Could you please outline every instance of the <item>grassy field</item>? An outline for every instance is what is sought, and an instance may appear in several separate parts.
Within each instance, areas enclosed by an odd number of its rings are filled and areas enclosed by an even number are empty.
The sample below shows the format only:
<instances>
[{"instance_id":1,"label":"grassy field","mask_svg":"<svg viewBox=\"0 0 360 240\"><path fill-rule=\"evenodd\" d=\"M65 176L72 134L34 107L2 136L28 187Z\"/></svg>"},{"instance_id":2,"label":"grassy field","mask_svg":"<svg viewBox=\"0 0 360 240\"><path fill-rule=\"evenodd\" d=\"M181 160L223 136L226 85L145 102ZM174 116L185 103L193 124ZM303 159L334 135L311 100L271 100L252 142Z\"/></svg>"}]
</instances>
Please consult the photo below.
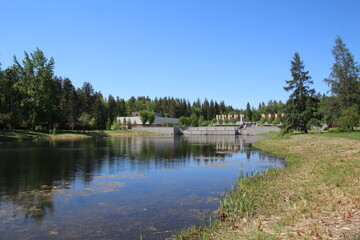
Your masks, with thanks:
<instances>
[{"instance_id":1,"label":"grassy field","mask_svg":"<svg viewBox=\"0 0 360 240\"><path fill-rule=\"evenodd\" d=\"M237 187L221 200L220 207L217 212L220 220L212 223L211 227L205 227L193 228L188 231L177 234L176 239L292 239L360 239L360 149L359 132L354 133L301 134L283 137L274 137L260 141L254 145L266 151L272 152L287 159L289 167L281 169L273 169L266 173L250 179L239 179Z\"/></svg>"},{"instance_id":2,"label":"grassy field","mask_svg":"<svg viewBox=\"0 0 360 240\"><path fill-rule=\"evenodd\" d=\"M316 135L324 136L324 137L341 138L345 138L349 139L356 140L360 141L360 131L356 131L354 132L335 133L330 133L326 132L322 133L316 133Z\"/></svg>"},{"instance_id":3,"label":"grassy field","mask_svg":"<svg viewBox=\"0 0 360 240\"><path fill-rule=\"evenodd\" d=\"M58 130L56 134L50 134L46 132L42 131L20 130L0 130L0 142L15 141L34 141L38 140L59 139L74 139L94 137L100 137L98 136L105 137L111 136L132 135L155 135L152 133L147 132L129 129L130 130L107 130L103 131L95 130L85 130L87 131L79 130Z\"/></svg>"}]
</instances>

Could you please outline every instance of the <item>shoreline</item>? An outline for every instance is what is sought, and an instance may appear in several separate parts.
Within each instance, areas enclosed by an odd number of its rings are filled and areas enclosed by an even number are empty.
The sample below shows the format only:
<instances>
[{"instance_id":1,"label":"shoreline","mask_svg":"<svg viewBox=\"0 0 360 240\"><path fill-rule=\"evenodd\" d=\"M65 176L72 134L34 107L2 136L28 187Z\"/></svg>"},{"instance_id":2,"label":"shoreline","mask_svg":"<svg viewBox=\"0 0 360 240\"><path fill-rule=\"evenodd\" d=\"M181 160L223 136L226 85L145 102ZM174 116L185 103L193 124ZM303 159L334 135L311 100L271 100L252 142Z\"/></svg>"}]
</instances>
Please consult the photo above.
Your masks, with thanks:
<instances>
[{"instance_id":1,"label":"shoreline","mask_svg":"<svg viewBox=\"0 0 360 240\"><path fill-rule=\"evenodd\" d=\"M240 178L236 184L236 188L232 189L220 202L219 208L216 212L219 220L213 221L211 225L207 227L202 226L180 231L173 239L326 239L360 239L360 230L359 226L360 216L360 133L355 140L319 134L308 134L306 135L294 135L283 137L271 137L257 142L252 146L288 159L288 167L279 169L272 169L267 172L256 177L248 178Z\"/></svg>"},{"instance_id":2,"label":"shoreline","mask_svg":"<svg viewBox=\"0 0 360 240\"><path fill-rule=\"evenodd\" d=\"M128 136L146 136L163 135L161 134L157 134L143 131L135 130L131 130L99 131L94 130L92 131L65 131L60 130L60 132L55 134L51 134L42 132L25 130L0 130L0 143L11 142L35 141L58 140L72 140L89 138L100 137L105 137Z\"/></svg>"}]
</instances>

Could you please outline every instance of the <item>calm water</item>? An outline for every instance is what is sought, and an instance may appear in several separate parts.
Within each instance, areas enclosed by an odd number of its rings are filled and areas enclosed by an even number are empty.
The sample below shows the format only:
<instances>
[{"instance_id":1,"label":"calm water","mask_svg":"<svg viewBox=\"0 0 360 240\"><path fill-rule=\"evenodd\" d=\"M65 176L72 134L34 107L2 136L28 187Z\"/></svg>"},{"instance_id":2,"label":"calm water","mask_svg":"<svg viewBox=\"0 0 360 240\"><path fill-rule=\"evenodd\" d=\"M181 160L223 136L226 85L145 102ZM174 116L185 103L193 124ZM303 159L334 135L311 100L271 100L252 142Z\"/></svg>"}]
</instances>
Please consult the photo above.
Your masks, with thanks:
<instances>
[{"instance_id":1,"label":"calm water","mask_svg":"<svg viewBox=\"0 0 360 240\"><path fill-rule=\"evenodd\" d=\"M282 166L282 162L275 156L251 147L251 142L258 140L253 137L226 136L178 137L163 136L159 137L119 137L65 141L11 143L0 144L0 239L138 239L141 233L145 239L164 239L172 235L175 231L207 220L217 207L219 195L234 184L240 174L251 174L257 171L264 171L270 166Z\"/></svg>"}]
</instances>

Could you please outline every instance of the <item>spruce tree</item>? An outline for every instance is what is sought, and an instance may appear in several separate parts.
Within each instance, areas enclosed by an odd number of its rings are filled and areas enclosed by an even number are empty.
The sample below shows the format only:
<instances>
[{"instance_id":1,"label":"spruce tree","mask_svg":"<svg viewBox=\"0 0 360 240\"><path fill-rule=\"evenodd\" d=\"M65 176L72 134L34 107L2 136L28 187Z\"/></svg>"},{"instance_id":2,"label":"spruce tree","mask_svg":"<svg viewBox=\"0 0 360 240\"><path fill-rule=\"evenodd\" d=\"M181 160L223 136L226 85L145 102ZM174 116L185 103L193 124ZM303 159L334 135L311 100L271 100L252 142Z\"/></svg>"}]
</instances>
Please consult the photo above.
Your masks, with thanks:
<instances>
[{"instance_id":1,"label":"spruce tree","mask_svg":"<svg viewBox=\"0 0 360 240\"><path fill-rule=\"evenodd\" d=\"M307 133L309 127L308 124L313 116L313 114L316 109L317 102L314 96L316 91L308 86L313 83L310 76L309 77L309 72L304 70L304 65L300 58L299 53L295 53L292 61L291 62L291 70L292 80L286 81L287 86L283 89L287 91L292 91L287 102L286 101L284 121L283 130L285 134L292 130L299 130L303 132Z\"/></svg>"}]
</instances>

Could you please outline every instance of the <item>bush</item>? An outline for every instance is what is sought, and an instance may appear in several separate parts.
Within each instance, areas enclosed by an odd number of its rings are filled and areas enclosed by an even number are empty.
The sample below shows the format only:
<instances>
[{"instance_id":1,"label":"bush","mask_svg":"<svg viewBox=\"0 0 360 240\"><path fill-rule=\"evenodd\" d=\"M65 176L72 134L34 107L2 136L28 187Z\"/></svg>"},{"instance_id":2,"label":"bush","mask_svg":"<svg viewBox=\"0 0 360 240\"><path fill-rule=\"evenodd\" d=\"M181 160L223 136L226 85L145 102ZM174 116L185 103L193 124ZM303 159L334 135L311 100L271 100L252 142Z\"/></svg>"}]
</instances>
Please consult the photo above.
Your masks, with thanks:
<instances>
[{"instance_id":1,"label":"bush","mask_svg":"<svg viewBox=\"0 0 360 240\"><path fill-rule=\"evenodd\" d=\"M262 117L259 122L260 122L261 126L262 125L266 122L266 118Z\"/></svg>"},{"instance_id":2,"label":"bush","mask_svg":"<svg viewBox=\"0 0 360 240\"><path fill-rule=\"evenodd\" d=\"M269 124L273 124L271 123L273 122L275 118L271 117L270 117L265 121Z\"/></svg>"},{"instance_id":3,"label":"bush","mask_svg":"<svg viewBox=\"0 0 360 240\"><path fill-rule=\"evenodd\" d=\"M194 127L198 127L199 125L198 121L198 117L194 112L191 116L191 126Z\"/></svg>"},{"instance_id":4,"label":"bush","mask_svg":"<svg viewBox=\"0 0 360 240\"><path fill-rule=\"evenodd\" d=\"M190 126L191 124L191 119L192 118L183 116L179 118L180 127L181 126Z\"/></svg>"},{"instance_id":5,"label":"bush","mask_svg":"<svg viewBox=\"0 0 360 240\"><path fill-rule=\"evenodd\" d=\"M203 116L201 115L198 119L198 124L199 126L203 126L204 122L205 121Z\"/></svg>"},{"instance_id":6,"label":"bush","mask_svg":"<svg viewBox=\"0 0 360 240\"><path fill-rule=\"evenodd\" d=\"M202 124L202 126L207 126L211 124L211 121L204 121Z\"/></svg>"},{"instance_id":7,"label":"bush","mask_svg":"<svg viewBox=\"0 0 360 240\"><path fill-rule=\"evenodd\" d=\"M89 125L91 129L95 129L96 127L97 122L95 118L91 118L88 125Z\"/></svg>"},{"instance_id":8,"label":"bush","mask_svg":"<svg viewBox=\"0 0 360 240\"><path fill-rule=\"evenodd\" d=\"M43 129L43 127L41 126L35 126L35 131L42 131Z\"/></svg>"},{"instance_id":9,"label":"bush","mask_svg":"<svg viewBox=\"0 0 360 240\"><path fill-rule=\"evenodd\" d=\"M111 127L112 130L116 130L120 128L121 124L121 120L119 121L118 122L116 118L115 118Z\"/></svg>"},{"instance_id":10,"label":"bush","mask_svg":"<svg viewBox=\"0 0 360 240\"><path fill-rule=\"evenodd\" d=\"M49 130L49 133L54 135L55 134L57 133L57 129L55 128L51 129L53 130Z\"/></svg>"},{"instance_id":11,"label":"bush","mask_svg":"<svg viewBox=\"0 0 360 240\"><path fill-rule=\"evenodd\" d=\"M282 120L278 117L279 118L275 118L272 123L272 125L275 125L273 126L280 124L280 120Z\"/></svg>"},{"instance_id":12,"label":"bush","mask_svg":"<svg viewBox=\"0 0 360 240\"><path fill-rule=\"evenodd\" d=\"M345 128L331 128L327 131L331 133L337 133L346 132L349 130Z\"/></svg>"}]
</instances>

